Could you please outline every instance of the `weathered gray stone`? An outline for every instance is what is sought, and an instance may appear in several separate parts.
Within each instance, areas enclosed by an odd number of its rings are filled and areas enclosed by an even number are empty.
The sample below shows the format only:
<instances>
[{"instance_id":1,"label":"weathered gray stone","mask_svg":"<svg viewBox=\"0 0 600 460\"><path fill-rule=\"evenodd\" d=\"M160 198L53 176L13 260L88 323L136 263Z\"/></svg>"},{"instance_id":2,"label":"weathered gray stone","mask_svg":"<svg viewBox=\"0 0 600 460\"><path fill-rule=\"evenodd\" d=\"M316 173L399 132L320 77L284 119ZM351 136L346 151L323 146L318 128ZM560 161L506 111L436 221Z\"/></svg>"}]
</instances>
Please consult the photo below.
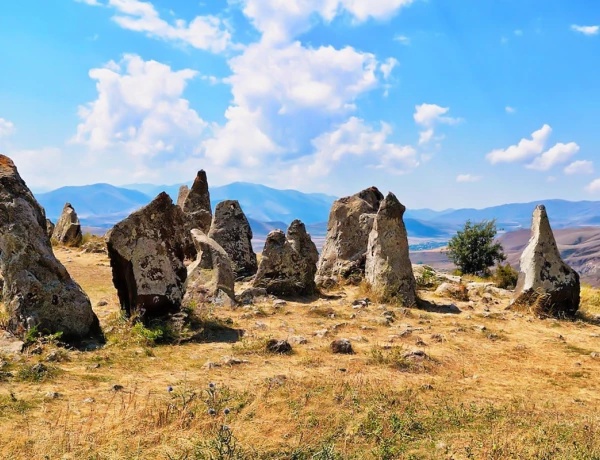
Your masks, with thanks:
<instances>
[{"instance_id":1,"label":"weathered gray stone","mask_svg":"<svg viewBox=\"0 0 600 460\"><path fill-rule=\"evenodd\" d=\"M342 198L335 201L332 206L329 217L327 235L319 261L316 281L318 286L328 287L336 284L345 279L352 277L363 278L364 272L369 235L372 229L374 218L384 197L376 187L371 187L351 196Z\"/></svg>"},{"instance_id":2,"label":"weathered gray stone","mask_svg":"<svg viewBox=\"0 0 600 460\"><path fill-rule=\"evenodd\" d=\"M334 354L355 354L352 346L350 340L342 338L341 339L337 339L330 343L330 348Z\"/></svg>"},{"instance_id":3,"label":"weathered gray stone","mask_svg":"<svg viewBox=\"0 0 600 460\"><path fill-rule=\"evenodd\" d=\"M185 213L188 224L192 229L200 229L203 233L208 234L211 224L212 218L212 214L207 176L205 170L199 170L192 186L183 202L183 210Z\"/></svg>"},{"instance_id":4,"label":"weathered gray stone","mask_svg":"<svg viewBox=\"0 0 600 460\"><path fill-rule=\"evenodd\" d=\"M288 229L287 237L281 230L276 230L269 233L266 240L259 267L253 283L254 287L261 287L266 289L269 294L285 296L306 295L312 295L316 290L314 279L318 257L318 252L303 223L298 220L294 220Z\"/></svg>"},{"instance_id":5,"label":"weathered gray stone","mask_svg":"<svg viewBox=\"0 0 600 460\"><path fill-rule=\"evenodd\" d=\"M237 277L247 277L256 274L258 268L257 257L253 250L251 241L253 236L251 227L237 200L227 200L217 204L209 233L209 237L215 240L225 251L229 256L232 262L234 271Z\"/></svg>"},{"instance_id":6,"label":"weathered gray stone","mask_svg":"<svg viewBox=\"0 0 600 460\"><path fill-rule=\"evenodd\" d=\"M81 227L78 217L74 209L70 203L66 203L64 207L61 215L56 224L52 234L53 239L62 244L73 246L77 246L81 244L83 236L82 234Z\"/></svg>"},{"instance_id":7,"label":"weathered gray stone","mask_svg":"<svg viewBox=\"0 0 600 460\"><path fill-rule=\"evenodd\" d=\"M289 342L285 340L280 340L272 339L267 342L266 347L266 351L276 354L289 354L292 352L292 348Z\"/></svg>"},{"instance_id":8,"label":"weathered gray stone","mask_svg":"<svg viewBox=\"0 0 600 460\"><path fill-rule=\"evenodd\" d=\"M53 234L55 227L55 226L50 219L46 219L46 224L47 234L49 238L51 238Z\"/></svg>"},{"instance_id":9,"label":"weathered gray stone","mask_svg":"<svg viewBox=\"0 0 600 460\"><path fill-rule=\"evenodd\" d=\"M521 256L519 277L512 303L511 308L535 307L537 313L547 314L559 317L574 317L580 305L580 282L579 275L562 260L548 218L544 205L538 205L533 213L532 228L532 235L528 245Z\"/></svg>"},{"instance_id":10,"label":"weathered gray stone","mask_svg":"<svg viewBox=\"0 0 600 460\"><path fill-rule=\"evenodd\" d=\"M78 340L100 332L98 320L91 307L90 300L80 287L70 276L67 270L54 256L47 233L45 213L21 178L14 164L8 157L0 155L0 272L4 280L2 298L9 317L9 329L19 337L23 337L29 329L35 327L39 332L46 333L62 332L65 340Z\"/></svg>"},{"instance_id":11,"label":"weathered gray stone","mask_svg":"<svg viewBox=\"0 0 600 460\"><path fill-rule=\"evenodd\" d=\"M409 255L408 239L403 217L406 208L400 203L394 194L390 192L383 201L375 218L372 230L369 236L365 272L365 278L376 295L385 300L396 298L400 299L406 307L416 304L416 283L413 273Z\"/></svg>"},{"instance_id":12,"label":"weathered gray stone","mask_svg":"<svg viewBox=\"0 0 600 460\"><path fill-rule=\"evenodd\" d=\"M194 229L191 233L198 255L196 261L188 267L188 276L185 287L184 305L193 306L208 303L217 303L229 306L235 306L234 284L235 280L231 260L225 251L217 242L203 234L200 230Z\"/></svg>"},{"instance_id":13,"label":"weathered gray stone","mask_svg":"<svg viewBox=\"0 0 600 460\"><path fill-rule=\"evenodd\" d=\"M166 193L162 192L151 203L132 214L117 224L107 234L107 247L113 274L113 282L117 291L122 309L129 315L138 315L142 318L163 316L169 313L177 312L180 308L183 296L183 285L187 276L187 271L183 263L184 255L183 249L185 240L183 211L175 205Z\"/></svg>"},{"instance_id":14,"label":"weathered gray stone","mask_svg":"<svg viewBox=\"0 0 600 460\"><path fill-rule=\"evenodd\" d=\"M184 205L185 202L190 192L190 188L186 185L182 185L179 189L177 201L177 205L181 208L183 209Z\"/></svg>"}]
</instances>

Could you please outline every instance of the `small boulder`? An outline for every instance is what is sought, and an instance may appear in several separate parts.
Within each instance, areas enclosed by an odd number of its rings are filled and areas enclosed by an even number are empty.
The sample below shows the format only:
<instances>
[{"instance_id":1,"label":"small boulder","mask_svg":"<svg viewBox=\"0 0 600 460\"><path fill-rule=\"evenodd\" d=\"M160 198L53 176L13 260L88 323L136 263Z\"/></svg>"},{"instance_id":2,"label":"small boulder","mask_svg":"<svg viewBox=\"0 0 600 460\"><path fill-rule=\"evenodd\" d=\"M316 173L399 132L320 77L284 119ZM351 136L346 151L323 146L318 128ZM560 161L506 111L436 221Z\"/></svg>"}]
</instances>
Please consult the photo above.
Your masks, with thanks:
<instances>
[{"instance_id":1,"label":"small boulder","mask_svg":"<svg viewBox=\"0 0 600 460\"><path fill-rule=\"evenodd\" d=\"M272 339L267 342L266 346L266 350L271 353L280 354L288 354L292 352L292 348L288 341Z\"/></svg>"},{"instance_id":2,"label":"small boulder","mask_svg":"<svg viewBox=\"0 0 600 460\"><path fill-rule=\"evenodd\" d=\"M70 203L66 203L53 231L52 238L59 243L70 246L80 246L83 237L81 227L78 217L74 209Z\"/></svg>"},{"instance_id":3,"label":"small boulder","mask_svg":"<svg viewBox=\"0 0 600 460\"><path fill-rule=\"evenodd\" d=\"M579 308L580 302L580 279L578 274L562 260L550 225L545 206L539 204L533 214L531 238L521 257L520 264L520 272L517 285L510 308L515 309L533 309L534 313L569 318L574 317Z\"/></svg>"},{"instance_id":4,"label":"small boulder","mask_svg":"<svg viewBox=\"0 0 600 460\"><path fill-rule=\"evenodd\" d=\"M236 297L237 302L245 305L249 305L254 303L255 299L266 298L268 295L267 289L262 288L251 287L246 289L240 294Z\"/></svg>"},{"instance_id":5,"label":"small boulder","mask_svg":"<svg viewBox=\"0 0 600 460\"><path fill-rule=\"evenodd\" d=\"M258 270L253 283L254 287L261 287L266 289L269 294L285 296L312 295L317 290L314 279L318 257L318 251L307 232L304 224L298 220L294 220L288 229L287 236L280 230L272 231L267 237Z\"/></svg>"},{"instance_id":6,"label":"small boulder","mask_svg":"<svg viewBox=\"0 0 600 460\"><path fill-rule=\"evenodd\" d=\"M374 218L384 197L376 187L371 187L354 195L336 200L333 204L330 212L326 237L319 261L316 282L319 287L329 287L353 276L362 278L364 273L369 235L372 229Z\"/></svg>"},{"instance_id":7,"label":"small boulder","mask_svg":"<svg viewBox=\"0 0 600 460\"><path fill-rule=\"evenodd\" d=\"M231 306L235 306L234 284L235 280L230 258L220 245L197 229L193 229L191 233L198 255L196 261L188 267L188 274L185 287L184 305L211 303L217 303Z\"/></svg>"},{"instance_id":8,"label":"small boulder","mask_svg":"<svg viewBox=\"0 0 600 460\"><path fill-rule=\"evenodd\" d=\"M337 339L330 343L331 351L335 354L355 354L351 344L350 340L346 339Z\"/></svg>"},{"instance_id":9,"label":"small boulder","mask_svg":"<svg viewBox=\"0 0 600 460\"><path fill-rule=\"evenodd\" d=\"M365 278L376 295L385 300L397 298L406 306L413 306L416 302L416 284L409 256L409 250L407 233L403 219L406 208L400 203L394 194L390 192L383 201L374 220L372 231L369 236L365 272Z\"/></svg>"},{"instance_id":10,"label":"small boulder","mask_svg":"<svg viewBox=\"0 0 600 460\"><path fill-rule=\"evenodd\" d=\"M253 235L250 225L245 215L240 206L238 201L234 200L228 200L218 203L215 209L215 213L208 236L216 241L225 251L231 259L236 277L247 277L256 274L258 268L257 257L253 250L251 242Z\"/></svg>"},{"instance_id":11,"label":"small boulder","mask_svg":"<svg viewBox=\"0 0 600 460\"><path fill-rule=\"evenodd\" d=\"M114 226L107 236L107 247L113 274L113 282L117 291L121 307L128 316L139 314L142 318L163 316L179 311L183 297L183 285L187 276L187 270L183 263L184 257L184 216L180 208L175 205L166 193L162 192L150 203Z\"/></svg>"}]
</instances>

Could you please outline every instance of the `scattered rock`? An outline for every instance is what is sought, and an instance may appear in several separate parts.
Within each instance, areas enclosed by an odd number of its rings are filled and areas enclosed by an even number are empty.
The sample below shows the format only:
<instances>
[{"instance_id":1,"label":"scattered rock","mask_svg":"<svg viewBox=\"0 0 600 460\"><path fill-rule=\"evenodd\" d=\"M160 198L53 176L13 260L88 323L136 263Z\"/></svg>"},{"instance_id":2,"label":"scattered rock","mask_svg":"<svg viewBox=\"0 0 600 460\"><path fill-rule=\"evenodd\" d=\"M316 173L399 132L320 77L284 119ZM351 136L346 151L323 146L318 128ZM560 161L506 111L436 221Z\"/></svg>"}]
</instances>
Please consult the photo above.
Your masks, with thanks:
<instances>
[{"instance_id":1,"label":"scattered rock","mask_svg":"<svg viewBox=\"0 0 600 460\"><path fill-rule=\"evenodd\" d=\"M203 366L205 368L209 369L221 367L221 364L212 362L211 361L207 361Z\"/></svg>"},{"instance_id":2,"label":"scattered rock","mask_svg":"<svg viewBox=\"0 0 600 460\"><path fill-rule=\"evenodd\" d=\"M117 392L123 390L124 388L123 386L118 384L114 384L113 386L112 384L111 390Z\"/></svg>"},{"instance_id":3,"label":"scattered rock","mask_svg":"<svg viewBox=\"0 0 600 460\"><path fill-rule=\"evenodd\" d=\"M98 301L96 305L97 307L101 307L106 306L108 305L108 301L104 299L103 299L99 301Z\"/></svg>"},{"instance_id":4,"label":"scattered rock","mask_svg":"<svg viewBox=\"0 0 600 460\"><path fill-rule=\"evenodd\" d=\"M266 350L271 353L280 354L288 354L292 352L292 348L289 342L285 340L280 340L272 339L267 342L266 346Z\"/></svg>"},{"instance_id":5,"label":"scattered rock","mask_svg":"<svg viewBox=\"0 0 600 460\"><path fill-rule=\"evenodd\" d=\"M92 397L88 397L90 398L86 398L82 401L85 403L95 403L95 399Z\"/></svg>"},{"instance_id":6,"label":"scattered rock","mask_svg":"<svg viewBox=\"0 0 600 460\"><path fill-rule=\"evenodd\" d=\"M364 275L367 247L375 216L384 197L376 187L371 187L352 196L342 198L335 201L332 206L329 216L327 234L318 265L316 282L319 287L330 287L351 276L361 280Z\"/></svg>"},{"instance_id":7,"label":"scattered rock","mask_svg":"<svg viewBox=\"0 0 600 460\"><path fill-rule=\"evenodd\" d=\"M253 303L255 299L268 297L267 289L261 288L252 287L245 290L240 294L236 298L237 302L245 305L249 305Z\"/></svg>"},{"instance_id":8,"label":"scattered rock","mask_svg":"<svg viewBox=\"0 0 600 460\"><path fill-rule=\"evenodd\" d=\"M53 239L58 242L70 246L80 246L83 237L81 227L78 217L74 209L70 203L66 203L53 231L52 238Z\"/></svg>"},{"instance_id":9,"label":"scattered rock","mask_svg":"<svg viewBox=\"0 0 600 460\"><path fill-rule=\"evenodd\" d=\"M451 298L462 301L469 301L469 293L465 285L461 284L452 284L447 282L442 284L435 290L435 295L446 298Z\"/></svg>"},{"instance_id":10,"label":"scattered rock","mask_svg":"<svg viewBox=\"0 0 600 460\"><path fill-rule=\"evenodd\" d=\"M398 298L406 306L413 306L416 302L416 284L409 256L409 250L407 233L403 218L406 209L391 191L381 203L373 223L373 227L369 235L366 257L365 278L371 288L380 298L387 300Z\"/></svg>"},{"instance_id":11,"label":"scattered rock","mask_svg":"<svg viewBox=\"0 0 600 460\"><path fill-rule=\"evenodd\" d=\"M273 308L278 309L279 309L287 305L287 302L283 300L279 299L273 302Z\"/></svg>"},{"instance_id":12,"label":"scattered rock","mask_svg":"<svg viewBox=\"0 0 600 460\"><path fill-rule=\"evenodd\" d=\"M337 339L330 343L330 347L333 353L338 354L355 354L351 344L350 340L346 339Z\"/></svg>"},{"instance_id":13,"label":"scattered rock","mask_svg":"<svg viewBox=\"0 0 600 460\"><path fill-rule=\"evenodd\" d=\"M265 288L269 294L285 296L312 295L316 290L314 279L318 257L318 251L307 232L304 224L298 220L294 220L290 225L287 232L287 236L280 230L273 231L267 236L260 264L253 284L253 286Z\"/></svg>"},{"instance_id":14,"label":"scattered rock","mask_svg":"<svg viewBox=\"0 0 600 460\"><path fill-rule=\"evenodd\" d=\"M102 240L98 240L94 239L94 240L89 241L82 245L82 253L95 254L107 254L106 242Z\"/></svg>"},{"instance_id":15,"label":"scattered rock","mask_svg":"<svg viewBox=\"0 0 600 460\"><path fill-rule=\"evenodd\" d=\"M440 334L434 334L430 336L432 341L440 343L444 341L445 340L443 336Z\"/></svg>"},{"instance_id":16,"label":"scattered rock","mask_svg":"<svg viewBox=\"0 0 600 460\"><path fill-rule=\"evenodd\" d=\"M550 225L545 206L539 204L533 213L532 228L532 235L528 245L521 256L519 277L513 300L509 308L517 309L521 308L534 309L534 313L562 317L574 317L580 305L580 279L578 274L562 260Z\"/></svg>"},{"instance_id":17,"label":"scattered rock","mask_svg":"<svg viewBox=\"0 0 600 460\"><path fill-rule=\"evenodd\" d=\"M404 359L415 360L422 360L429 359L428 355L423 351L421 350L414 350L404 354Z\"/></svg>"},{"instance_id":18,"label":"scattered rock","mask_svg":"<svg viewBox=\"0 0 600 460\"><path fill-rule=\"evenodd\" d=\"M296 345L303 345L308 343L307 339L305 337L301 336L292 336L288 338L288 342L291 344Z\"/></svg>"},{"instance_id":19,"label":"scattered rock","mask_svg":"<svg viewBox=\"0 0 600 460\"><path fill-rule=\"evenodd\" d=\"M223 248L230 258L236 277L247 277L256 274L258 268L257 257L253 250L251 242L253 235L250 225L238 202L234 200L226 200L217 204L213 221L212 222L208 236L213 239Z\"/></svg>"},{"instance_id":20,"label":"scattered rock","mask_svg":"<svg viewBox=\"0 0 600 460\"><path fill-rule=\"evenodd\" d=\"M9 315L8 327L17 337L23 337L32 326L49 333L63 332L63 341L77 340L100 331L99 322L91 307L90 300L81 288L70 276L67 270L55 257L47 234L47 224L44 211L21 178L14 164L8 157L0 155L0 272L4 281L3 302Z\"/></svg>"},{"instance_id":21,"label":"scattered rock","mask_svg":"<svg viewBox=\"0 0 600 460\"><path fill-rule=\"evenodd\" d=\"M323 338L329 334L329 330L328 329L324 329L322 330L318 330L313 333L314 336L318 338Z\"/></svg>"},{"instance_id":22,"label":"scattered rock","mask_svg":"<svg viewBox=\"0 0 600 460\"><path fill-rule=\"evenodd\" d=\"M232 366L237 365L249 363L249 361L232 357L224 357L223 360L224 365Z\"/></svg>"},{"instance_id":23,"label":"scattered rock","mask_svg":"<svg viewBox=\"0 0 600 460\"><path fill-rule=\"evenodd\" d=\"M114 226L107 234L107 246L113 274L113 282L117 291L121 307L128 316L139 314L142 318L163 316L179 311L183 297L183 286L187 276L187 271L184 263L184 242L186 238L184 231L184 217L180 208L175 205L166 193L162 192L150 203Z\"/></svg>"}]
</instances>

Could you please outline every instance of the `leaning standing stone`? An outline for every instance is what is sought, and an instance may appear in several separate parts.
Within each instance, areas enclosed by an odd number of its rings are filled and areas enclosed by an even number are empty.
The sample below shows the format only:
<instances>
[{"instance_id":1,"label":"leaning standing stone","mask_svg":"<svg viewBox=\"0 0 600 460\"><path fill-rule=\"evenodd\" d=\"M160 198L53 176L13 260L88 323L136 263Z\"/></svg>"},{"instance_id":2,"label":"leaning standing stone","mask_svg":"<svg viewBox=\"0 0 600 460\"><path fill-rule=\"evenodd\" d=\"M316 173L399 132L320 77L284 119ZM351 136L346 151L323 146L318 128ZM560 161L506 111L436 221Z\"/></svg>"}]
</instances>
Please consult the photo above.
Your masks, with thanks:
<instances>
[{"instance_id":1,"label":"leaning standing stone","mask_svg":"<svg viewBox=\"0 0 600 460\"><path fill-rule=\"evenodd\" d=\"M539 204L533 213L532 228L532 235L528 245L521 256L520 265L520 273L511 308L534 310L534 313L550 315L558 317L574 317L580 305L580 279L578 274L562 260L550 225L545 206Z\"/></svg>"},{"instance_id":2,"label":"leaning standing stone","mask_svg":"<svg viewBox=\"0 0 600 460\"><path fill-rule=\"evenodd\" d=\"M56 224L52 234L53 239L62 244L73 246L77 246L81 244L82 240L82 235L81 226L77 215L74 209L70 203L66 203L64 207L61 215Z\"/></svg>"},{"instance_id":3,"label":"leaning standing stone","mask_svg":"<svg viewBox=\"0 0 600 460\"><path fill-rule=\"evenodd\" d=\"M151 203L132 214L114 226L107 234L107 249L111 264L114 284L118 294L121 306L128 316L137 315L143 318L160 316L179 311L183 296L183 285L186 279L187 271L183 263L184 256L183 249L185 239L183 211L163 191Z\"/></svg>"},{"instance_id":4,"label":"leaning standing stone","mask_svg":"<svg viewBox=\"0 0 600 460\"><path fill-rule=\"evenodd\" d=\"M39 333L52 333L62 332L62 340L75 341L100 333L99 322L91 307L89 298L71 277L66 269L54 256L47 233L47 224L45 214L20 176L14 164L8 157L0 155L0 273L4 280L2 299L9 316L9 329L18 336L23 337L29 329L35 327Z\"/></svg>"}]
</instances>

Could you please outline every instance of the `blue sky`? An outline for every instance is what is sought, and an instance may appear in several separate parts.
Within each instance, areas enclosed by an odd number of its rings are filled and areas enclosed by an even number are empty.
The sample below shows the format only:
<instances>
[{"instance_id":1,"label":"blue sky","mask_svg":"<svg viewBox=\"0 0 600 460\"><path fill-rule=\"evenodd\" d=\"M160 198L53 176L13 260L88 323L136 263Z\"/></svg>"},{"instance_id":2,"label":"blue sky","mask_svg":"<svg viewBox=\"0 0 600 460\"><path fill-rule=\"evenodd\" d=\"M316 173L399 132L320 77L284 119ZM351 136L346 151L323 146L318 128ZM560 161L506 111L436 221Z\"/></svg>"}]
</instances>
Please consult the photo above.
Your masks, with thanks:
<instances>
[{"instance_id":1,"label":"blue sky","mask_svg":"<svg viewBox=\"0 0 600 460\"><path fill-rule=\"evenodd\" d=\"M192 180L197 169L207 169L211 185L221 185L237 180L342 196L372 185L392 191L409 207L475 207L552 198L600 200L600 131L597 124L600 101L600 4L594 0L501 0L206 0L202 2L186 0L24 0L4 3L0 17L0 152L12 157L32 190L100 182L169 184Z\"/></svg>"}]
</instances>

